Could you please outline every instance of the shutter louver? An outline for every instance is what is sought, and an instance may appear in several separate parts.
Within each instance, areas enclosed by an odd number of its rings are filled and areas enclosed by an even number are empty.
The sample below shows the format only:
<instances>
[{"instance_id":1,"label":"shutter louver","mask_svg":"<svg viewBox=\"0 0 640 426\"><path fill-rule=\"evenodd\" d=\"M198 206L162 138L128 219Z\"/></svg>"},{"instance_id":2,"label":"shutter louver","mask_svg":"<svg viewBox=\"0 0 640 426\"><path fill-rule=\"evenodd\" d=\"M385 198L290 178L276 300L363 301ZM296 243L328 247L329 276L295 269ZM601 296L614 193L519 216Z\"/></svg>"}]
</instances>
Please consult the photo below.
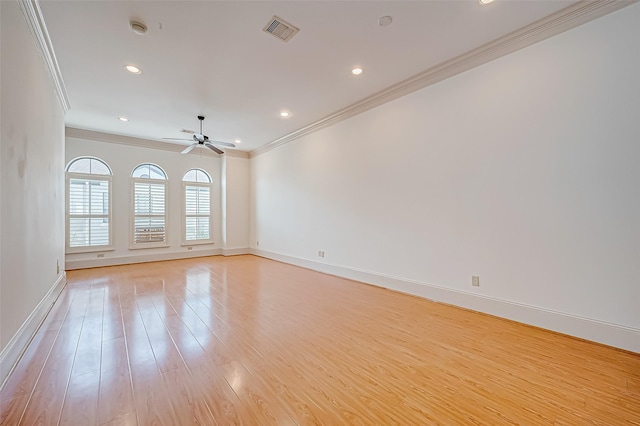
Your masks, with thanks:
<instances>
[{"instance_id":1,"label":"shutter louver","mask_svg":"<svg viewBox=\"0 0 640 426\"><path fill-rule=\"evenodd\" d=\"M185 238L187 241L202 240L210 240L210 187L201 185L185 185Z\"/></svg>"},{"instance_id":2,"label":"shutter louver","mask_svg":"<svg viewBox=\"0 0 640 426\"><path fill-rule=\"evenodd\" d=\"M166 241L166 206L165 199L166 185L164 181L159 183L153 182L134 181L134 233L133 238L134 244L157 243L161 243Z\"/></svg>"},{"instance_id":3,"label":"shutter louver","mask_svg":"<svg viewBox=\"0 0 640 426\"><path fill-rule=\"evenodd\" d=\"M68 178L68 212L67 216L68 222L68 246L71 248L86 247L109 246L110 242L109 195L110 180L106 179Z\"/></svg>"}]
</instances>

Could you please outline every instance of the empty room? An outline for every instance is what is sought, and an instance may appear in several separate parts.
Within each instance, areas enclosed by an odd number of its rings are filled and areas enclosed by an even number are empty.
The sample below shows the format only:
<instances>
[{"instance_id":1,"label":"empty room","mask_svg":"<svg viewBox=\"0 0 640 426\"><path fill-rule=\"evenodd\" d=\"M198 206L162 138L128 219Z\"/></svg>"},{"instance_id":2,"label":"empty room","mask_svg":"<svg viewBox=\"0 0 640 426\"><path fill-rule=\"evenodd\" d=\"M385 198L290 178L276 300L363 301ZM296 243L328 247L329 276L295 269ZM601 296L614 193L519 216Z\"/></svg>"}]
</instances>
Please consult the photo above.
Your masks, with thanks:
<instances>
[{"instance_id":1,"label":"empty room","mask_svg":"<svg viewBox=\"0 0 640 426\"><path fill-rule=\"evenodd\" d=\"M640 3L614 0L302 1L110 1L2 0L0 10L0 425L35 425L640 425Z\"/></svg>"}]
</instances>

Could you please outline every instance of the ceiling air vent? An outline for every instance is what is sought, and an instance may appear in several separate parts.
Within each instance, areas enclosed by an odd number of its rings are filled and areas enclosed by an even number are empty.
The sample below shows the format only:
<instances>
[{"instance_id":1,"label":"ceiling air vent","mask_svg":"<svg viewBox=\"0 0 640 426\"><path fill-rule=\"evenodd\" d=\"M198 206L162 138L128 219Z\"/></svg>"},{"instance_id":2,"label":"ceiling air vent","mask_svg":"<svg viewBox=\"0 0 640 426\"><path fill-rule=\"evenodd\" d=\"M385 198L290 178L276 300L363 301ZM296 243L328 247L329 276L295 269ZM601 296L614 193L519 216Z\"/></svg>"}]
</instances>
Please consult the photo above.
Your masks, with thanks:
<instances>
[{"instance_id":1,"label":"ceiling air vent","mask_svg":"<svg viewBox=\"0 0 640 426\"><path fill-rule=\"evenodd\" d=\"M183 129L185 128L181 129L181 132L189 134L195 134L195 131L187 129Z\"/></svg>"},{"instance_id":2,"label":"ceiling air vent","mask_svg":"<svg viewBox=\"0 0 640 426\"><path fill-rule=\"evenodd\" d=\"M264 31L283 41L288 42L299 30L299 29L276 16L273 17L264 28L263 31Z\"/></svg>"}]
</instances>

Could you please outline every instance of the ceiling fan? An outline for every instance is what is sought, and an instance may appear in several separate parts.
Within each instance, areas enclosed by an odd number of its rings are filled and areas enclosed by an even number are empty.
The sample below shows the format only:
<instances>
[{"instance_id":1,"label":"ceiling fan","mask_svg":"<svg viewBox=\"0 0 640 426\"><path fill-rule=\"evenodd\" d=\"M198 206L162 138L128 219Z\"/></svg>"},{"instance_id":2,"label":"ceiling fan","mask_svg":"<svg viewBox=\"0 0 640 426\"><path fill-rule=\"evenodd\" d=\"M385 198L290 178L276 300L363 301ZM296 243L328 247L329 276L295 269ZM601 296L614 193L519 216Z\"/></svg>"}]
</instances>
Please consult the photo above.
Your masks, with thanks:
<instances>
[{"instance_id":1,"label":"ceiling fan","mask_svg":"<svg viewBox=\"0 0 640 426\"><path fill-rule=\"evenodd\" d=\"M218 141L213 141L207 136L202 133L202 123L205 118L204 116L197 116L198 120L200 120L200 133L194 133L191 139L179 138L162 138L168 140L183 140L189 141L193 140L194 142L180 153L184 154L188 153L192 150L197 146L204 146L210 149L219 154L223 154L225 153L214 145L219 145L232 148L235 148L235 144L226 142Z\"/></svg>"}]
</instances>

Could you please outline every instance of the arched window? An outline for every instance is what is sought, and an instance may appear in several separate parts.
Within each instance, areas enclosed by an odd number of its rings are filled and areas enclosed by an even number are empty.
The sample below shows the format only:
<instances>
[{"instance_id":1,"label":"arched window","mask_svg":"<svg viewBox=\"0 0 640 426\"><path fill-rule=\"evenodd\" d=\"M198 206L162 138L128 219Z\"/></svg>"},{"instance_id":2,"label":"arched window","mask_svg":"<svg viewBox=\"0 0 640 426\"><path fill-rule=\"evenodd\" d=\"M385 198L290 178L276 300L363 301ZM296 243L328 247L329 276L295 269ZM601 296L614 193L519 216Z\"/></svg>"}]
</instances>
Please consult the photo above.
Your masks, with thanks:
<instances>
[{"instance_id":1,"label":"arched window","mask_svg":"<svg viewBox=\"0 0 640 426\"><path fill-rule=\"evenodd\" d=\"M203 170L199 169L191 169L186 172L183 178L183 244L209 243L212 239L211 234L211 192L212 180L209 174Z\"/></svg>"},{"instance_id":2,"label":"arched window","mask_svg":"<svg viewBox=\"0 0 640 426\"><path fill-rule=\"evenodd\" d=\"M166 194L167 186L167 176L163 169L154 164L146 163L138 166L132 171L132 209L133 213L131 243L131 248L146 248L167 246L167 234L166 230L167 218L167 198Z\"/></svg>"},{"instance_id":3,"label":"arched window","mask_svg":"<svg viewBox=\"0 0 640 426\"><path fill-rule=\"evenodd\" d=\"M70 161L66 168L66 252L73 253L108 250L112 248L111 185L112 173L110 167L103 161L97 158L89 157L80 157Z\"/></svg>"}]
</instances>

